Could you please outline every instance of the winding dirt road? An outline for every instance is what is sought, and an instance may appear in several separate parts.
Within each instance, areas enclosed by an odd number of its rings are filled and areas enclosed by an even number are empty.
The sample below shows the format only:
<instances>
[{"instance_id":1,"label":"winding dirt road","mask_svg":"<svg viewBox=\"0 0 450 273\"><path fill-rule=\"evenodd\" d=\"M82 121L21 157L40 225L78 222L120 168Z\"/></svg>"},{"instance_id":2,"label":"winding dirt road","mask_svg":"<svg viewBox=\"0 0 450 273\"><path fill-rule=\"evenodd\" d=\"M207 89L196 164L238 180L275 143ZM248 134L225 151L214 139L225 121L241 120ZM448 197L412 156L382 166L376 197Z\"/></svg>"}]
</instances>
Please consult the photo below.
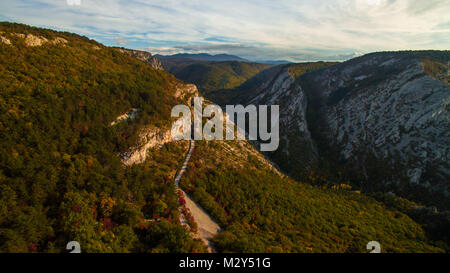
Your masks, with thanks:
<instances>
[{"instance_id":1,"label":"winding dirt road","mask_svg":"<svg viewBox=\"0 0 450 273\"><path fill-rule=\"evenodd\" d=\"M211 239L221 231L220 227L206 211L193 201L191 197L178 187L181 179L187 168L191 158L193 152L195 147L195 141L191 141L189 151L187 155L184 163L179 173L175 179L175 185L177 189L182 191L185 197L186 204L185 205L190 211L194 219L198 226L198 232L197 236L208 246L208 252L216 252L212 244ZM183 215L181 221L183 225L187 225Z\"/></svg>"}]
</instances>

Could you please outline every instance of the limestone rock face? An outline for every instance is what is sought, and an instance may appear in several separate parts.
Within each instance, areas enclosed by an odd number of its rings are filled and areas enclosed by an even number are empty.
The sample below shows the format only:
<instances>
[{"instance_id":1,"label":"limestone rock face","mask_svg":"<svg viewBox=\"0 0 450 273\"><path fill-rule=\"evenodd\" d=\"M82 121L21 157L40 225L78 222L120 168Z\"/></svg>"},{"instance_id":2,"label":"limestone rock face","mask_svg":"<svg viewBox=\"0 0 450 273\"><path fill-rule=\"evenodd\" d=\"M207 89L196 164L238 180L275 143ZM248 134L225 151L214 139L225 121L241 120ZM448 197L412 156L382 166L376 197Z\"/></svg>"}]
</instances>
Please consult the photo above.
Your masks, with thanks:
<instances>
[{"instance_id":1,"label":"limestone rock face","mask_svg":"<svg viewBox=\"0 0 450 273\"><path fill-rule=\"evenodd\" d=\"M52 44L57 45L63 45L63 46L67 44L69 42L65 39L60 37L58 37L51 41Z\"/></svg>"},{"instance_id":2,"label":"limestone rock face","mask_svg":"<svg viewBox=\"0 0 450 273\"><path fill-rule=\"evenodd\" d=\"M306 168L317 160L318 155L317 148L311 136L306 115L308 104L307 98L301 86L295 83L295 79L290 72L289 67L286 66L282 68L274 71L272 77L267 78L254 92L254 97L246 101L246 104L255 105L279 105L280 109L280 144L278 152L278 158L285 163L287 168L291 168L301 163Z\"/></svg>"},{"instance_id":3,"label":"limestone rock face","mask_svg":"<svg viewBox=\"0 0 450 273\"><path fill-rule=\"evenodd\" d=\"M331 144L339 147L343 158L365 164L365 154L370 151L378 158L392 164L399 164L398 175L408 177L410 183L433 189L449 195L448 180L450 173L449 165L450 137L450 87L445 83L427 75L418 59L394 53L377 53L358 58L314 74L310 78L323 103L320 110L327 123L325 132ZM439 181L429 181L424 178L424 173L432 171Z\"/></svg>"},{"instance_id":4,"label":"limestone rock face","mask_svg":"<svg viewBox=\"0 0 450 273\"><path fill-rule=\"evenodd\" d=\"M112 126L113 126L121 122L131 120L132 122L136 116L138 112L138 109L134 109L134 108L128 112L118 117L116 117L118 118L109 125Z\"/></svg>"},{"instance_id":5,"label":"limestone rock face","mask_svg":"<svg viewBox=\"0 0 450 273\"><path fill-rule=\"evenodd\" d=\"M19 38L25 39L26 35L25 37L25 34L21 33L13 33L13 36L15 36Z\"/></svg>"},{"instance_id":6,"label":"limestone rock face","mask_svg":"<svg viewBox=\"0 0 450 273\"><path fill-rule=\"evenodd\" d=\"M25 39L25 44L30 47L34 47L41 46L45 43L49 42L48 41L47 39L43 37L39 37L31 34L28 34Z\"/></svg>"},{"instance_id":7,"label":"limestone rock face","mask_svg":"<svg viewBox=\"0 0 450 273\"><path fill-rule=\"evenodd\" d=\"M11 44L10 40L2 36L0 36L0 42L6 44L7 45L11 45Z\"/></svg>"},{"instance_id":8,"label":"limestone rock face","mask_svg":"<svg viewBox=\"0 0 450 273\"><path fill-rule=\"evenodd\" d=\"M47 44L65 46L68 42L67 40L61 37L56 37L56 38L52 40L48 40L47 38L40 36L36 36L32 34L14 33L2 33L4 36L5 34L14 39L15 38L24 39L25 45L29 47L39 47L45 45L43 44ZM5 37L1 36L0 37L0 42L4 43L5 44L12 45L12 44L11 40Z\"/></svg>"},{"instance_id":9,"label":"limestone rock face","mask_svg":"<svg viewBox=\"0 0 450 273\"><path fill-rule=\"evenodd\" d=\"M175 98L183 100L181 99L183 99L197 95L198 95L198 90L196 85L192 84L184 84L176 87Z\"/></svg>"},{"instance_id":10,"label":"limestone rock face","mask_svg":"<svg viewBox=\"0 0 450 273\"><path fill-rule=\"evenodd\" d=\"M153 148L160 148L165 144L172 141L171 132L169 131L164 131L164 132L157 128L149 128L142 131L139 136L140 141L142 145L133 149L132 150L121 155L124 165L129 166L142 163L146 161L147 155L147 150Z\"/></svg>"},{"instance_id":11,"label":"limestone rock face","mask_svg":"<svg viewBox=\"0 0 450 273\"><path fill-rule=\"evenodd\" d=\"M152 67L158 70L164 70L162 64L158 58L154 57L151 53L144 51L134 50L122 48L117 48L120 52L129 54L131 56L141 61L149 63Z\"/></svg>"},{"instance_id":12,"label":"limestone rock face","mask_svg":"<svg viewBox=\"0 0 450 273\"><path fill-rule=\"evenodd\" d=\"M178 119L173 125L171 124L167 129L163 128L158 128L150 126L143 129L139 134L139 144L135 147L124 153L121 156L123 164L129 166L143 163L147 158L147 151L150 149L156 149L160 148L165 144L176 140L179 133L181 135L184 124L182 119ZM194 96L198 96L197 87L192 84L178 85L174 97L178 99L186 99L190 102ZM128 113L120 116L110 125L114 125L118 122L131 119L138 115L138 109L133 109Z\"/></svg>"},{"instance_id":13,"label":"limestone rock face","mask_svg":"<svg viewBox=\"0 0 450 273\"><path fill-rule=\"evenodd\" d=\"M371 161L367 159L373 157L389 166L395 166L395 171L389 173L382 171L385 185L396 185L405 184L422 186L431 191L449 196L450 158L450 86L446 82L431 76L424 69L423 60L410 53L387 52L371 54L304 75L295 80L289 73L289 66L281 66L266 74L241 102L245 104L280 104L280 148L277 155L276 163L288 162L288 167L297 162L297 167L306 168L317 160L317 135L311 136L312 127L322 135L321 141L326 140L327 144L338 152L343 160L352 164L364 174ZM320 118L320 122L308 120L307 113L313 113ZM369 183L372 178L366 176ZM315 104L309 105L313 100Z\"/></svg>"}]
</instances>

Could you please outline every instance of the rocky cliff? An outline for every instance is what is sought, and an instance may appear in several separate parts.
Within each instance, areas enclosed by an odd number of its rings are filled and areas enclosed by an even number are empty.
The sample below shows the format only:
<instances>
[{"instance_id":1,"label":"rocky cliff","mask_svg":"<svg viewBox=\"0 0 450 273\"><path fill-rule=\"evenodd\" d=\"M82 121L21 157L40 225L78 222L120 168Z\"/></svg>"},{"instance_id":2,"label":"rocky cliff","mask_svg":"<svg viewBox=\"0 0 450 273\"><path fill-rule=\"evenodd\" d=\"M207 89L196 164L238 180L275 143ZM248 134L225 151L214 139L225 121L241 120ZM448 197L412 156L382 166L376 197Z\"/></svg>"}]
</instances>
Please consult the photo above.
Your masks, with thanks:
<instances>
[{"instance_id":1,"label":"rocky cliff","mask_svg":"<svg viewBox=\"0 0 450 273\"><path fill-rule=\"evenodd\" d=\"M279 66L264 72L261 83L257 85L243 96L236 99L236 103L246 102L243 104L264 105L280 105L280 145L278 150L270 155L275 158L278 165L285 170L290 173L300 169L305 170L317 161L318 155L317 148L311 136L306 115L308 104L307 98L301 86L297 83L294 75L292 74L289 66Z\"/></svg>"},{"instance_id":2,"label":"rocky cliff","mask_svg":"<svg viewBox=\"0 0 450 273\"><path fill-rule=\"evenodd\" d=\"M272 74L238 99L246 104L280 104L280 150L274 155L274 160L292 174L298 174L307 171L310 165L317 161L318 154L325 154L331 149L337 152L339 158L361 172L367 183L379 183L390 188L418 187L428 189L426 191L449 197L449 184L450 116L449 112L450 96L450 88L444 76L435 77L426 68L426 63L432 62L440 67L450 58L448 50L443 52L391 52L371 54L297 77L290 73L291 66L283 66L273 70ZM317 148L318 141L322 144Z\"/></svg>"},{"instance_id":3,"label":"rocky cliff","mask_svg":"<svg viewBox=\"0 0 450 273\"><path fill-rule=\"evenodd\" d=\"M12 32L7 33L3 32L0 32L0 42L5 44L14 46L14 42L23 42L28 47L40 47L46 44L54 45L58 45L65 46L68 42L67 40L61 37L55 37L54 39L50 40L44 37L31 34L27 34Z\"/></svg>"},{"instance_id":4,"label":"rocky cliff","mask_svg":"<svg viewBox=\"0 0 450 273\"><path fill-rule=\"evenodd\" d=\"M158 58L154 57L151 53L144 51L135 50L122 48L116 48L121 52L126 53L135 58L141 61L149 63L152 67L158 70L164 70L162 64Z\"/></svg>"},{"instance_id":5,"label":"rocky cliff","mask_svg":"<svg viewBox=\"0 0 450 273\"><path fill-rule=\"evenodd\" d=\"M421 58L405 53L375 53L309 75L305 75L304 79L317 100L320 113L324 123L321 130L333 146L338 147L343 158L356 162L364 169L369 153L389 165L395 166L396 176L385 176L383 182L387 184L399 184L406 178L412 184L418 185L449 195L448 179L449 175L450 125L449 105L450 101L450 87L445 83L429 76L424 69Z\"/></svg>"},{"instance_id":6,"label":"rocky cliff","mask_svg":"<svg viewBox=\"0 0 450 273\"><path fill-rule=\"evenodd\" d=\"M182 135L182 129L184 125L181 120L177 120L173 126L165 128L157 128L153 126L149 126L141 130L139 137L139 144L125 153L121 154L122 162L128 166L142 163L146 160L148 149L157 149L163 146L163 145L172 141L177 137L177 133ZM174 98L180 101L186 101L190 102L191 98L198 96L198 91L195 85L188 84L176 86L176 91L174 95ZM116 122L114 122L110 125L115 125L117 121L123 121L129 117L133 117L137 114L138 116L138 110L132 109L129 114L125 114L118 117Z\"/></svg>"}]
</instances>

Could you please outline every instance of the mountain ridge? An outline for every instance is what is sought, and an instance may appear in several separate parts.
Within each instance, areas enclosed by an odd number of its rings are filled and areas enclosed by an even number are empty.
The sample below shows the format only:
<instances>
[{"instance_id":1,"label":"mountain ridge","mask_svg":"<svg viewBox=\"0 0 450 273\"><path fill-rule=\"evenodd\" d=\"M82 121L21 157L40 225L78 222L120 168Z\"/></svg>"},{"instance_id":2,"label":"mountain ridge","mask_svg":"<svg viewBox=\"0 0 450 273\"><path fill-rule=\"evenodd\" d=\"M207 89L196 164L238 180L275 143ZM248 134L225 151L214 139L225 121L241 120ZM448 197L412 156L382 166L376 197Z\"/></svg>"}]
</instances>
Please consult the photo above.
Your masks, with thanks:
<instances>
[{"instance_id":1,"label":"mountain ridge","mask_svg":"<svg viewBox=\"0 0 450 273\"><path fill-rule=\"evenodd\" d=\"M404 118L424 107L423 102L432 99L428 103L432 108L423 112L429 114L428 121L440 117L440 121L432 125L439 128L435 137L427 140L429 146L439 142L440 148L429 148L423 151L424 159L436 153L441 155L440 168L442 174L438 180L445 181L449 174L445 162L448 151L449 143L445 144L445 135L448 130L448 109L447 105L449 90L448 77L443 69L449 57L449 51L408 51L404 52L385 52L368 54L342 63L310 63L280 66L263 72L228 94L220 94L226 103L261 104L277 104L284 105L281 115L281 131L286 130L282 135L299 136L306 145L298 144L289 147L314 147L318 143L337 143L330 137L336 134L339 143L343 141L346 133L337 131L349 114L357 116L365 112L358 97L365 93L373 99L366 101L373 105L364 122L348 126L363 133L374 133L366 126L370 120L370 114L374 115L381 104L376 100L392 97L401 91L404 97L411 93L423 93L423 101L411 99L402 105L415 104L414 108L408 110L399 108L397 115L387 118L392 123L380 126L390 126L403 112ZM278 152L279 159L274 162L285 166L293 164L286 163L285 156L289 156L288 139L281 139L281 148L284 152ZM299 162L317 161L317 153L298 150ZM417 183L422 171L406 171L405 176L410 176L410 182ZM409 129L393 132L399 139L406 138ZM381 147L384 143L375 141L359 147ZM448 186L444 183L439 192L448 195ZM381 107L381 111L390 107L401 107L389 104ZM412 157L413 151L405 152L404 158ZM301 110L298 114L288 113L291 109ZM345 114L336 115L340 109L347 109ZM324 144L322 150L330 149L330 144ZM418 128L416 135L426 131L422 128ZM304 177L308 172L307 168L303 176L298 173L295 177ZM410 129L413 121L404 124ZM341 120L341 125L335 123L337 118ZM423 161L422 166L426 166L428 161ZM319 69L307 68L314 65ZM329 124L335 129L330 132ZM435 134L425 133L423 137ZM379 93L384 90L392 90L384 93ZM335 148L336 152L340 154L339 148ZM348 102L354 97L355 102ZM282 120L285 113L287 120ZM376 121L371 126L377 127ZM371 93L379 94L378 98ZM350 155L343 154L345 159ZM292 133L299 129L300 133ZM413 144L404 144L408 147ZM334 115L334 119L328 118ZM438 166L434 160L434 166Z\"/></svg>"},{"instance_id":2,"label":"mountain ridge","mask_svg":"<svg viewBox=\"0 0 450 273\"><path fill-rule=\"evenodd\" d=\"M164 70L163 66L161 62L157 57L152 55L150 52L137 50L127 49L122 47L116 49L120 51L124 52L135 58L144 62L148 62L152 67L158 70Z\"/></svg>"},{"instance_id":3,"label":"mountain ridge","mask_svg":"<svg viewBox=\"0 0 450 273\"><path fill-rule=\"evenodd\" d=\"M229 61L250 62L249 60L242 58L238 56L227 54L219 54L213 55L206 53L191 54L187 53L178 53L180 54L168 55L160 55L158 54L154 56L161 59L186 59L196 61L222 62Z\"/></svg>"}]
</instances>

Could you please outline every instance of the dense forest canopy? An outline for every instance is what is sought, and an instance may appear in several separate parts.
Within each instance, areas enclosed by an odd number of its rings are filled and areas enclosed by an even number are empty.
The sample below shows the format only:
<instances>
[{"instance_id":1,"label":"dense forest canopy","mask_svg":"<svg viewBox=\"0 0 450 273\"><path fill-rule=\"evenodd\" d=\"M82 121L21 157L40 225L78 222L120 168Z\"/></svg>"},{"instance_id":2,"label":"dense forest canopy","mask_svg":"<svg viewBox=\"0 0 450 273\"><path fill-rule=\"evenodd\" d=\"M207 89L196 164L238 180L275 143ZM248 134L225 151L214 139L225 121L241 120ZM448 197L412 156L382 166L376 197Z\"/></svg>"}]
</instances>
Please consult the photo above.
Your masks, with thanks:
<instances>
[{"instance_id":1,"label":"dense forest canopy","mask_svg":"<svg viewBox=\"0 0 450 273\"><path fill-rule=\"evenodd\" d=\"M442 250L430 245L422 228L406 215L397 210L388 208L384 205L344 184L331 187L317 187L294 181L270 169L264 161L244 148L245 144L237 142L198 142L186 175L180 184L188 193L217 219L224 231L215 238L218 250L225 252L298 252L302 253L321 252L366 252L366 244L375 238L382 242L384 252L433 252Z\"/></svg>"},{"instance_id":2,"label":"dense forest canopy","mask_svg":"<svg viewBox=\"0 0 450 273\"><path fill-rule=\"evenodd\" d=\"M162 59L162 62L167 71L171 73L183 81L196 84L201 92L206 95L214 91L223 90L228 90L236 88L252 77L264 70L270 67L270 65L256 63L232 61L216 62L207 62L203 61Z\"/></svg>"},{"instance_id":3,"label":"dense forest canopy","mask_svg":"<svg viewBox=\"0 0 450 273\"><path fill-rule=\"evenodd\" d=\"M190 237L188 232L178 224L178 199L171 181L172 176L182 158L185 149L179 144L169 145L150 158L144 166L124 168L118 154L137 143L136 135L141 128L149 125L163 128L170 125L170 109L178 103L174 96L179 81L167 73L155 70L149 65L84 37L16 24L0 23L0 35L9 40L11 44L0 43L0 252L62 252L69 241L79 241L84 252L128 252L132 251L175 252L203 251L203 245ZM139 114L133 122L110 126L111 121L132 108L139 109ZM27 46L26 41L29 34L49 40L62 39L68 41L63 44L44 43L40 46Z\"/></svg>"}]
</instances>

